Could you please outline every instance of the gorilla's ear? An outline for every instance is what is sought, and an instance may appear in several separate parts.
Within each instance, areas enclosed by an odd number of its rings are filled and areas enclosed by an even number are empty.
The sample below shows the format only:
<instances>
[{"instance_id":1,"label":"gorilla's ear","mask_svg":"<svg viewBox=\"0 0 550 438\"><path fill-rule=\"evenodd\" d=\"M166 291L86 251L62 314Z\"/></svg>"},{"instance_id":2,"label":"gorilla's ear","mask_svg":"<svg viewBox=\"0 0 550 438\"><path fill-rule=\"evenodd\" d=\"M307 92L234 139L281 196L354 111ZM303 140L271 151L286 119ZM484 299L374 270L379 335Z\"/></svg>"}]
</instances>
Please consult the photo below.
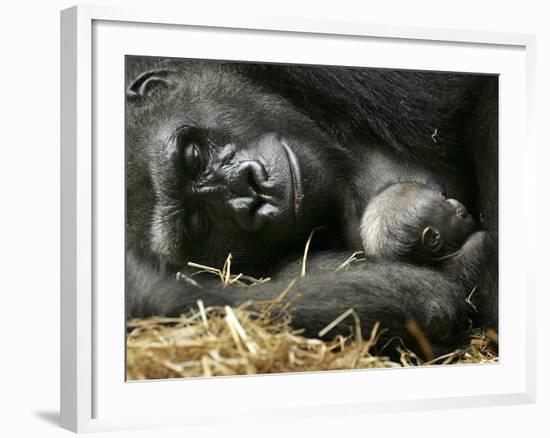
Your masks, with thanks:
<instances>
[{"instance_id":1,"label":"gorilla's ear","mask_svg":"<svg viewBox=\"0 0 550 438\"><path fill-rule=\"evenodd\" d=\"M147 71L138 76L129 86L127 90L127 100L130 102L139 102L151 95L152 93L160 91L160 90L169 88L173 82L172 80L176 73L175 71L164 69L159 69L157 70Z\"/></svg>"},{"instance_id":2,"label":"gorilla's ear","mask_svg":"<svg viewBox=\"0 0 550 438\"><path fill-rule=\"evenodd\" d=\"M435 227L428 226L423 230L422 235L422 247L429 252L436 253L440 249L444 242L441 234Z\"/></svg>"}]
</instances>

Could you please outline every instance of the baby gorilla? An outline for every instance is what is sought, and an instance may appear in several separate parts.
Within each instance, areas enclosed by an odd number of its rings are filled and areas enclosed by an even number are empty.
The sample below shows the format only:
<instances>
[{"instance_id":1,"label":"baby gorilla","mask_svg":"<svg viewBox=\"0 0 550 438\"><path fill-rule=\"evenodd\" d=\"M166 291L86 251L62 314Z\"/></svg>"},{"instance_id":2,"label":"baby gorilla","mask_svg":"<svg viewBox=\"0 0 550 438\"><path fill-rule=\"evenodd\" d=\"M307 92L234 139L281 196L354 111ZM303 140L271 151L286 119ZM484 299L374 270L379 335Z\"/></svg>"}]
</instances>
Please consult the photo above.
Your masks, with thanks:
<instances>
[{"instance_id":1,"label":"baby gorilla","mask_svg":"<svg viewBox=\"0 0 550 438\"><path fill-rule=\"evenodd\" d=\"M471 287L475 285L485 259L486 247L486 232L476 231L476 223L463 205L455 199L446 199L443 194L423 184L410 182L392 184L372 199L366 208L361 221L360 232L365 254L370 257L432 266L442 269Z\"/></svg>"}]
</instances>

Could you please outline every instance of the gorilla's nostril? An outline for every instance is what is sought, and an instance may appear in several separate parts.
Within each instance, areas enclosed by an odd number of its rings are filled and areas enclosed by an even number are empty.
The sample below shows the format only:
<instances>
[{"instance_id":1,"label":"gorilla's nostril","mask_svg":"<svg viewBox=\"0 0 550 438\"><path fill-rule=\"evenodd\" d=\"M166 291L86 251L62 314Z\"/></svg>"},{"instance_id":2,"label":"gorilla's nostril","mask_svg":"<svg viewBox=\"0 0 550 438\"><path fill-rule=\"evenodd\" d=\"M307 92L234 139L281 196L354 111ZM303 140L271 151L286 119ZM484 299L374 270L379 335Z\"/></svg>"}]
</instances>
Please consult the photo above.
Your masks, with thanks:
<instances>
[{"instance_id":1,"label":"gorilla's nostril","mask_svg":"<svg viewBox=\"0 0 550 438\"><path fill-rule=\"evenodd\" d=\"M262 193L262 187L267 179L267 173L265 167L257 161L251 161L253 160L240 162L236 170L227 180L228 188L237 195L247 197L254 197Z\"/></svg>"},{"instance_id":2,"label":"gorilla's nostril","mask_svg":"<svg viewBox=\"0 0 550 438\"><path fill-rule=\"evenodd\" d=\"M249 164L251 184L259 190L256 191L261 192L261 188L263 184L267 179L268 176L265 168L262 164L257 161L250 161Z\"/></svg>"},{"instance_id":3,"label":"gorilla's nostril","mask_svg":"<svg viewBox=\"0 0 550 438\"><path fill-rule=\"evenodd\" d=\"M252 171L248 173L248 181L247 183L249 187L254 194L258 194L261 193L261 189L256 178L254 173Z\"/></svg>"}]
</instances>

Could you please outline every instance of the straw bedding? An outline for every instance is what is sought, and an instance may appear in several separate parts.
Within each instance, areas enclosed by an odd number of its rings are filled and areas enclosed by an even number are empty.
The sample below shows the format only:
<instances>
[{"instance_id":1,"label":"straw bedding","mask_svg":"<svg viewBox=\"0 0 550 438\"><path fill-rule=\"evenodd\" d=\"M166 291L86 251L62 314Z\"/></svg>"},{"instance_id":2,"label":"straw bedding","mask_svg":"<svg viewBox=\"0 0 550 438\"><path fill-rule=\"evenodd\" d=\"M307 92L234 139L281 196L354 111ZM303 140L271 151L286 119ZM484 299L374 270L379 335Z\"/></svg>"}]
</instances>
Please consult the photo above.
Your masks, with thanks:
<instances>
[{"instance_id":1,"label":"straw bedding","mask_svg":"<svg viewBox=\"0 0 550 438\"><path fill-rule=\"evenodd\" d=\"M384 348L379 342L379 335L385 329L377 324L369 334L362 334L354 310L350 309L325 328L324 333L330 333L330 329L337 324L347 324L351 327L349 337L338 336L329 341L301 336L301 329L292 326L292 302L285 296L293 284L292 280L274 301L249 301L237 308L223 307L205 307L201 301L187 313L176 318L164 318L158 317L130 320L127 324L127 380L222 376L232 375L374 368L387 368L449 364L473 364L498 362L497 346L498 342L496 332L479 330L472 334L469 345L441 357L425 361L403 346L399 351L400 357L398 361L393 361L383 354ZM224 285L235 284L248 287L270 280L231 274L231 257L229 256L222 270L194 264L196 268L219 276ZM422 346L422 334L412 322L409 328ZM358 261L354 254L349 263ZM304 267L307 255L307 251L304 255Z\"/></svg>"}]
</instances>

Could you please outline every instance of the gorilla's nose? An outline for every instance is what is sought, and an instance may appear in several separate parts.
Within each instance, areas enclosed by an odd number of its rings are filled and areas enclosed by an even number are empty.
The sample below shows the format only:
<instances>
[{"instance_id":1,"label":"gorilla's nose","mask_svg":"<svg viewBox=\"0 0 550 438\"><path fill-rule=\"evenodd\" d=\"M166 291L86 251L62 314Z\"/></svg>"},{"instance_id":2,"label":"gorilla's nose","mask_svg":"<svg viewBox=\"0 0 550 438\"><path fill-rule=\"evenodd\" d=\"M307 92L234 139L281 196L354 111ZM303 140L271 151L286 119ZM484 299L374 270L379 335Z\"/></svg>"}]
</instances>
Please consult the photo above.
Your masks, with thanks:
<instances>
[{"instance_id":1,"label":"gorilla's nose","mask_svg":"<svg viewBox=\"0 0 550 438\"><path fill-rule=\"evenodd\" d=\"M266 182L267 178L267 173L265 167L257 161L254 160L240 161L235 169L227 175L226 180L227 189L238 196L252 197L255 198L263 192L263 186Z\"/></svg>"},{"instance_id":2,"label":"gorilla's nose","mask_svg":"<svg viewBox=\"0 0 550 438\"><path fill-rule=\"evenodd\" d=\"M253 232L258 230L268 223L279 214L279 209L270 203L271 197L265 193L267 186L267 173L265 167L257 161L253 160L240 161L237 166L226 178L226 186L228 190L230 199L226 202L238 226L245 231Z\"/></svg>"},{"instance_id":3,"label":"gorilla's nose","mask_svg":"<svg viewBox=\"0 0 550 438\"><path fill-rule=\"evenodd\" d=\"M465 218L468 216L468 212L465 206L457 200L455 199L450 198L446 200L455 208L457 216L462 217L460 218Z\"/></svg>"}]
</instances>

